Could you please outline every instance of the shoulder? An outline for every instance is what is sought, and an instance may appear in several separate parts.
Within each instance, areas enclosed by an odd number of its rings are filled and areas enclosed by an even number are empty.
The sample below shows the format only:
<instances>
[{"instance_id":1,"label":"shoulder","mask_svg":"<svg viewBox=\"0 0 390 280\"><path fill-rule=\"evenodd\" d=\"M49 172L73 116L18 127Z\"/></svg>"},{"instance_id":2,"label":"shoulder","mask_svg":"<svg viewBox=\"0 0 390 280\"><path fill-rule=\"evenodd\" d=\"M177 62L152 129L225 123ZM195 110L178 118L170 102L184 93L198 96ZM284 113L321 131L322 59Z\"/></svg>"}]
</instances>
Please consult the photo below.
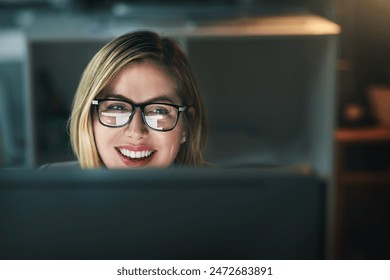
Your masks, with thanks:
<instances>
[{"instance_id":1,"label":"shoulder","mask_svg":"<svg viewBox=\"0 0 390 280\"><path fill-rule=\"evenodd\" d=\"M66 162L48 163L43 165L38 168L40 169L79 169L81 168L79 162L77 161L68 161Z\"/></svg>"}]
</instances>

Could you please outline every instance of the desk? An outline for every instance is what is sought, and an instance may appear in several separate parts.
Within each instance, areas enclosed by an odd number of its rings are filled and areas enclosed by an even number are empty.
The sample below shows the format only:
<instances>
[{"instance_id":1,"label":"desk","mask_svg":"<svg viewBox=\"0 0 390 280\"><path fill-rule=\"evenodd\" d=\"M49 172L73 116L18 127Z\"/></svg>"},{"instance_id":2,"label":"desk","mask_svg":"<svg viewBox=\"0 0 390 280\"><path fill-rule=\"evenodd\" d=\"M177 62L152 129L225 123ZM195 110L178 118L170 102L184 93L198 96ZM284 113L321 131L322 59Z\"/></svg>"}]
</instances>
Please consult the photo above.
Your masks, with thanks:
<instances>
[{"instance_id":1,"label":"desk","mask_svg":"<svg viewBox=\"0 0 390 280\"><path fill-rule=\"evenodd\" d=\"M335 134L336 160L336 185L335 252L335 259L381 259L390 257L390 189L390 129L378 127L370 128L348 129L338 129Z\"/></svg>"}]
</instances>

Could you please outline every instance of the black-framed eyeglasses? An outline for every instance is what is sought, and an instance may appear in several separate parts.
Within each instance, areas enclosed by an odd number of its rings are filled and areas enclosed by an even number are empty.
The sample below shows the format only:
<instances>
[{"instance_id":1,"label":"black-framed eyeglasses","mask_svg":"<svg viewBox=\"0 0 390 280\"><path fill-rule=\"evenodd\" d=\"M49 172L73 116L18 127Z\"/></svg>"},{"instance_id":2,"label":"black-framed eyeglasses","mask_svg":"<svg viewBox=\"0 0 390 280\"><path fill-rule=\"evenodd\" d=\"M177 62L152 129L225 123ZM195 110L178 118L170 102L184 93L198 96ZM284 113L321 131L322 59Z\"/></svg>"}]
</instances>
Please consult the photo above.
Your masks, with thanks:
<instances>
[{"instance_id":1,"label":"black-framed eyeglasses","mask_svg":"<svg viewBox=\"0 0 390 280\"><path fill-rule=\"evenodd\" d=\"M188 106L181 106L173 104L163 103L156 103L134 104L130 102L119 99L96 99L91 102L96 108L99 121L102 125L109 127L121 127L129 123L134 115L137 109L140 109L143 121L149 127L154 130L161 131L168 131L173 129L177 123L181 112L186 110Z\"/></svg>"}]
</instances>

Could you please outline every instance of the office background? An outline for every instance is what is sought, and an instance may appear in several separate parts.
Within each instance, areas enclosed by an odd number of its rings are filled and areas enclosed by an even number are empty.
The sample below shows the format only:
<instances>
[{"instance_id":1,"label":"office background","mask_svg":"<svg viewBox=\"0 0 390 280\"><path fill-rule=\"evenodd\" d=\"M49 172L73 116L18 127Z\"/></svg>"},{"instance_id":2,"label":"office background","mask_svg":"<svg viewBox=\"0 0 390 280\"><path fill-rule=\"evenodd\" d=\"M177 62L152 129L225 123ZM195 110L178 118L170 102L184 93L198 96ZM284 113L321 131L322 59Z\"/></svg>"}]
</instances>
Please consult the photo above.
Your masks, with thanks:
<instances>
[{"instance_id":1,"label":"office background","mask_svg":"<svg viewBox=\"0 0 390 280\"><path fill-rule=\"evenodd\" d=\"M115 36L137 29L152 29L177 39L188 54L203 92L210 121L210 140L206 155L209 160L226 167L245 166L288 166L312 169L327 180L329 188L328 217L329 256L336 258L388 258L390 225L386 222L389 215L389 198L390 138L386 120L390 105L386 105L390 75L389 28L390 4L382 0L286 0L274 1L262 0L144 1L0 0L0 165L5 168L36 167L48 162L74 160L69 144L66 125L73 96L82 72L91 57L102 45ZM221 108L235 105L235 115L228 115Z\"/></svg>"}]
</instances>

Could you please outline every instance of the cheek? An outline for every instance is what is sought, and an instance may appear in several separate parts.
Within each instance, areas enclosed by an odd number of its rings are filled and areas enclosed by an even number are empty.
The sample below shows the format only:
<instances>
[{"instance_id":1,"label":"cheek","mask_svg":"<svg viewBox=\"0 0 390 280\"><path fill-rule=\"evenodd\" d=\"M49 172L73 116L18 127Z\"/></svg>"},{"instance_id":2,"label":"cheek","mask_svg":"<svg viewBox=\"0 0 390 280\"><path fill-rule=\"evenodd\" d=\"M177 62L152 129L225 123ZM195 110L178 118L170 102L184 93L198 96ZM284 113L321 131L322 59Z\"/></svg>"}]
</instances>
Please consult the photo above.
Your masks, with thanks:
<instances>
[{"instance_id":1,"label":"cheek","mask_svg":"<svg viewBox=\"0 0 390 280\"><path fill-rule=\"evenodd\" d=\"M163 149L168 152L173 153L180 148L180 133L179 131L175 132L171 131L172 132L162 133L160 132L159 134L155 135L155 139L160 143L161 148L165 148Z\"/></svg>"},{"instance_id":2,"label":"cheek","mask_svg":"<svg viewBox=\"0 0 390 280\"><path fill-rule=\"evenodd\" d=\"M179 123L175 129L171 131L165 133L157 132L158 134L154 135L160 140L158 140L164 148L167 157L168 156L173 160L174 160L176 156L182 145L181 144L181 140L184 134L184 129L182 123Z\"/></svg>"},{"instance_id":3,"label":"cheek","mask_svg":"<svg viewBox=\"0 0 390 280\"><path fill-rule=\"evenodd\" d=\"M94 117L93 122L93 130L96 144L97 142L98 144L98 142L100 138L99 136L102 134L101 131L101 126L98 120Z\"/></svg>"}]
</instances>

